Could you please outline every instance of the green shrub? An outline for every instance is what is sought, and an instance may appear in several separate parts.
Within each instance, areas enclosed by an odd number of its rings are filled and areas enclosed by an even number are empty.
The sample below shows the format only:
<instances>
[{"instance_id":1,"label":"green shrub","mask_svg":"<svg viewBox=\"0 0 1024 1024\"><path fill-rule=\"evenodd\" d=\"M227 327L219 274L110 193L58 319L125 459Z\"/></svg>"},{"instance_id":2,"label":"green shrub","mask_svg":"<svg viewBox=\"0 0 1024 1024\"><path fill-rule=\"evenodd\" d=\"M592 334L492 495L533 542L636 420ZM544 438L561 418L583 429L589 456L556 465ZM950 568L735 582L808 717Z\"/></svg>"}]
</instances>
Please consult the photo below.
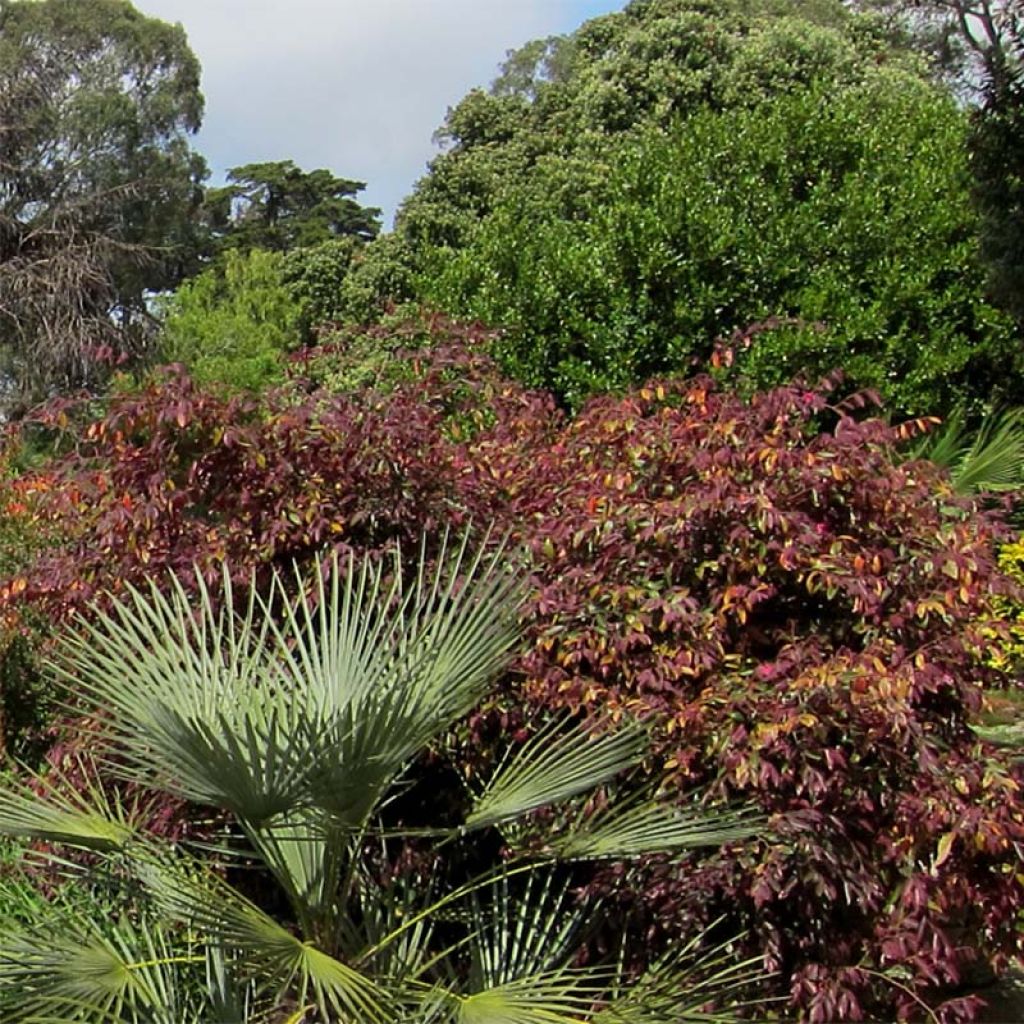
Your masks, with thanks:
<instances>
[{"instance_id":1,"label":"green shrub","mask_svg":"<svg viewBox=\"0 0 1024 1024\"><path fill-rule=\"evenodd\" d=\"M277 253L255 249L244 253L230 250L213 266L180 287L164 304L165 319L160 350L163 361L182 363L197 382L224 384L235 389L257 390L284 379L284 354L301 343L302 307L285 280L285 258Z\"/></svg>"},{"instance_id":2,"label":"green shrub","mask_svg":"<svg viewBox=\"0 0 1024 1024\"><path fill-rule=\"evenodd\" d=\"M604 918L600 901L580 905L571 888L580 862L739 843L765 826L741 814L680 812L649 786L642 802L633 786L624 802L608 799L616 778L636 768L649 748L645 729L622 719L602 728L550 718L526 746L505 740L509 757L471 794L460 783L465 760L452 740L453 726L481 702L517 647L522 586L508 551L477 558L462 545L443 546L432 565L424 543L419 559L392 547L386 560L340 558L298 580L291 571L261 592L251 583L232 601L227 566L218 588L131 591L95 624L63 638L54 661L68 701L86 701L97 725L89 739L100 755L81 757L74 774L0 781L0 835L50 843L39 859L75 879L55 900L41 900L42 885L0 886L0 1012L6 1022L77 1021L86 1024L174 1024L206 1020L246 1024L305 1019L342 1024L583 1024L655 1024L676 1013L728 1024L743 983L760 973L719 948L703 960L694 946L630 978L614 946L600 954L589 940ZM217 843L172 842L145 811L155 800L200 807L219 821ZM135 786L130 798L102 772L116 758L118 778ZM605 796L601 814L586 813L593 789Z\"/></svg>"},{"instance_id":3,"label":"green shrub","mask_svg":"<svg viewBox=\"0 0 1024 1024\"><path fill-rule=\"evenodd\" d=\"M318 245L290 250L285 256L282 266L283 278L293 299L301 306L304 332L307 338L320 326L344 319L347 311L341 297L341 289L352 267L355 254L364 246L352 237L324 241Z\"/></svg>"}]
</instances>

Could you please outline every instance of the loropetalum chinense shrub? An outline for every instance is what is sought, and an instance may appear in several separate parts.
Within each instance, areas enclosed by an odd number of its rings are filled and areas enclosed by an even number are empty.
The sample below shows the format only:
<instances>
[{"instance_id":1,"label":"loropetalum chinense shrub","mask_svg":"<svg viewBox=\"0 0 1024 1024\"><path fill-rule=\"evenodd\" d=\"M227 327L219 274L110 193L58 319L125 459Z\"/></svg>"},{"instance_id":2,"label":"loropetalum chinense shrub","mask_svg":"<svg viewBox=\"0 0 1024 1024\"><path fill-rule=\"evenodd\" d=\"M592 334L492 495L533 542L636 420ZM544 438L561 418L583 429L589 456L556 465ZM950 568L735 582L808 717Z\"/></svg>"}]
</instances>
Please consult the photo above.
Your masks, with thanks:
<instances>
[{"instance_id":1,"label":"loropetalum chinense shrub","mask_svg":"<svg viewBox=\"0 0 1024 1024\"><path fill-rule=\"evenodd\" d=\"M689 862L610 865L589 877L586 887L641 921L634 949L655 949L722 915L775 972L763 994L783 997L787 1012L812 1021L919 1018L927 1005L944 1021L969 1020L980 1003L958 991L979 969L1021 954L1023 811L1020 768L978 739L971 725L998 667L986 663L983 615L993 594L1013 594L994 560L1004 529L976 503L955 496L941 470L894 457L901 433L867 410L832 403L829 387L788 386L745 400L704 379L655 382L622 398L597 397L570 420L549 397L502 379L480 352L483 339L464 328L406 356L403 372L344 395L316 391L308 380L261 401L215 398L174 376L138 395L119 397L60 465L36 512L64 538L0 588L8 614L42 609L55 620L106 588L171 569L184 578L194 562L213 580L224 557L242 574L312 558L325 548L370 552L445 525L470 523L521 544L531 555L534 586L523 617L527 646L495 698L468 720L465 736L485 755L490 736L541 708L648 718L656 752L646 768L683 800L752 801L771 817L765 836Z\"/></svg>"}]
</instances>

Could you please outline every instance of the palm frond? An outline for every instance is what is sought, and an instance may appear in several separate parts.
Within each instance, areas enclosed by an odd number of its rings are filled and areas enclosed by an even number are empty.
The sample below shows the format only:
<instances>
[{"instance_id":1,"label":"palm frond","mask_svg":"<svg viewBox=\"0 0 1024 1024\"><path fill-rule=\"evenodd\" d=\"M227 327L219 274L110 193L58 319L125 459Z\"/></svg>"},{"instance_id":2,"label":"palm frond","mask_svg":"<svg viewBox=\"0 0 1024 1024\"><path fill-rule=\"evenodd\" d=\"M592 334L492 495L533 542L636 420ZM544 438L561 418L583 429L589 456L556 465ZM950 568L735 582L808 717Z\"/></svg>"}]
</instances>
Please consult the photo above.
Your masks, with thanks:
<instances>
[{"instance_id":1,"label":"palm frond","mask_svg":"<svg viewBox=\"0 0 1024 1024\"><path fill-rule=\"evenodd\" d=\"M349 828L360 829L393 780L413 756L482 698L516 642L520 584L509 571L501 552L486 559L480 554L470 557L465 539L452 553L443 548L437 569L428 575L422 556L415 580L405 585L397 560L390 585L384 585L384 565L357 569L351 559L344 573L336 562L328 581L318 572L311 599L303 593L281 627L279 651L282 660L289 660L295 675L333 719L331 731L333 759L321 763L312 779L313 800Z\"/></svg>"},{"instance_id":2,"label":"palm frond","mask_svg":"<svg viewBox=\"0 0 1024 1024\"><path fill-rule=\"evenodd\" d=\"M299 803L310 772L310 745L322 731L289 698L274 662L266 657L266 622L254 612L253 600L244 616L237 616L227 607L218 608L201 579L198 597L193 601L178 581L172 581L166 596L154 584L145 592L129 588L128 598L63 642L54 667L67 685L108 711L102 739L118 751L120 770L141 783L167 790L193 802L226 809L244 820L262 821ZM225 605L233 601L230 580L225 574Z\"/></svg>"},{"instance_id":3,"label":"palm frond","mask_svg":"<svg viewBox=\"0 0 1024 1024\"><path fill-rule=\"evenodd\" d=\"M387 980L388 987L399 990L409 986L422 990L422 978L445 974L443 963L445 950L434 949L433 942L438 922L431 911L438 900L433 878L397 876L384 887L368 874L360 877L355 888L357 913L339 922L343 931L341 942L343 947L352 950L359 967Z\"/></svg>"},{"instance_id":4,"label":"palm frond","mask_svg":"<svg viewBox=\"0 0 1024 1024\"><path fill-rule=\"evenodd\" d=\"M708 937L721 922L716 921L703 931L659 957L638 977L620 976L617 988L591 1019L591 1024L678 1024L735 1024L736 1020L746 1019L744 1011L752 1005L746 998L752 987L766 977L761 958L743 957L739 951L742 944L739 937L708 945Z\"/></svg>"},{"instance_id":5,"label":"palm frond","mask_svg":"<svg viewBox=\"0 0 1024 1024\"><path fill-rule=\"evenodd\" d=\"M21 780L8 782L0 791L0 834L42 840L94 851L108 851L123 848L135 835L135 829L125 808L107 797L90 766L82 764L82 777L73 786L64 782L58 772L46 777L24 768Z\"/></svg>"},{"instance_id":6,"label":"palm frond","mask_svg":"<svg viewBox=\"0 0 1024 1024\"><path fill-rule=\"evenodd\" d=\"M294 990L301 1003L312 997L323 1011L339 1013L345 1021L385 1024L389 1019L386 994L364 974L303 941L209 870L164 858L142 865L140 876L162 913L189 925L221 947L242 953L245 973L270 985L276 985L281 992Z\"/></svg>"},{"instance_id":7,"label":"palm frond","mask_svg":"<svg viewBox=\"0 0 1024 1024\"><path fill-rule=\"evenodd\" d=\"M544 728L501 766L477 799L465 821L466 829L477 829L519 817L536 808L563 801L599 785L640 761L648 750L646 733L638 726L630 725L611 732L596 733L592 727L586 725L567 730L557 720Z\"/></svg>"},{"instance_id":8,"label":"palm frond","mask_svg":"<svg viewBox=\"0 0 1024 1024\"><path fill-rule=\"evenodd\" d=\"M283 602L285 588L279 579L266 600L250 591L245 612L236 616L230 580L225 574L223 605L216 605L201 578L195 600L175 581L165 595L154 586L147 591L129 590L128 598L63 644L56 666L65 683L111 712L105 726L105 743L117 750L130 778L169 790L190 801L227 809L243 822L256 825L311 804L331 812L344 826L359 829L402 766L436 735L479 701L516 640L517 583L501 557L469 556L465 540L431 575L421 566L414 583L406 587L396 566L392 581L384 584L384 566L349 562L346 572L335 562L329 575L318 570L310 597L303 590L295 603ZM282 625L275 625L270 606L286 604Z\"/></svg>"},{"instance_id":9,"label":"palm frond","mask_svg":"<svg viewBox=\"0 0 1024 1024\"><path fill-rule=\"evenodd\" d=\"M248 830L254 851L273 874L287 895L304 935L311 937L322 931L322 923L335 918L338 889L344 864L356 855L354 838L312 809L304 809L275 819L259 827Z\"/></svg>"},{"instance_id":10,"label":"palm frond","mask_svg":"<svg viewBox=\"0 0 1024 1024\"><path fill-rule=\"evenodd\" d=\"M7 929L0 943L0 1010L5 1021L53 1020L103 1022L108 1020L138 1024L178 1024L192 1016L194 992L182 984L188 969L197 970L205 958L188 947L176 948L162 928L147 921L130 922L125 918L103 924L101 919L71 919L65 914L63 920L51 920L52 928L15 931Z\"/></svg>"},{"instance_id":11,"label":"palm frond","mask_svg":"<svg viewBox=\"0 0 1024 1024\"><path fill-rule=\"evenodd\" d=\"M974 432L967 429L962 411L955 410L942 426L913 450L914 457L927 459L947 469L954 489L961 494L1015 490L1024 488L1024 408L989 413Z\"/></svg>"},{"instance_id":12,"label":"palm frond","mask_svg":"<svg viewBox=\"0 0 1024 1024\"><path fill-rule=\"evenodd\" d=\"M625 859L657 853L671 853L741 841L762 833L767 825L765 819L748 811L722 811L686 810L664 802L634 803L630 806L610 805L576 826L564 837L554 839L551 844L556 856L565 860L610 858Z\"/></svg>"},{"instance_id":13,"label":"palm frond","mask_svg":"<svg viewBox=\"0 0 1024 1024\"><path fill-rule=\"evenodd\" d=\"M605 990L607 981L592 971L561 970L545 974L527 976L458 998L457 1024L584 1024L591 1019L593 1007Z\"/></svg>"},{"instance_id":14,"label":"palm frond","mask_svg":"<svg viewBox=\"0 0 1024 1024\"><path fill-rule=\"evenodd\" d=\"M207 943L205 950L205 993L206 997L205 1020L210 1024L248 1024L255 1021L256 985L253 981L243 982L245 972L240 962L240 952L226 950L219 943Z\"/></svg>"},{"instance_id":15,"label":"palm frond","mask_svg":"<svg viewBox=\"0 0 1024 1024\"><path fill-rule=\"evenodd\" d=\"M519 978L542 975L565 966L578 948L578 942L587 918L586 912L574 903L565 881L553 871L538 869L516 879L503 874L486 889L473 893L468 924L470 929L471 969L469 983L472 990L484 990L502 986Z\"/></svg>"}]
</instances>

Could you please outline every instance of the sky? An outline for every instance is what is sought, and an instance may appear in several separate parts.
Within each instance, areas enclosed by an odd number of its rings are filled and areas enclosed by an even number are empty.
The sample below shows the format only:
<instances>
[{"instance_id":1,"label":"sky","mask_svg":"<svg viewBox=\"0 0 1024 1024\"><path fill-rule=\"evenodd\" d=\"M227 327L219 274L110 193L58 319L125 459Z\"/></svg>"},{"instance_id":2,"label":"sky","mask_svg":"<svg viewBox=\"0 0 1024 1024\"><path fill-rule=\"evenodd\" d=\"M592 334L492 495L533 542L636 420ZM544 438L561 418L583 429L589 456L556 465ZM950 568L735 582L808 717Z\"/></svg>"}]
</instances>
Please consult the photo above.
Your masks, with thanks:
<instances>
[{"instance_id":1,"label":"sky","mask_svg":"<svg viewBox=\"0 0 1024 1024\"><path fill-rule=\"evenodd\" d=\"M622 8L626 0L134 0L142 12L183 25L202 66L206 113L196 145L209 162L216 183L226 168L250 162L290 159L306 171L324 166L339 176L368 182L358 201L384 209L384 227L389 227L395 209L436 151L431 138L449 108L473 87L489 85L507 51L535 38L571 31L588 18Z\"/></svg>"}]
</instances>

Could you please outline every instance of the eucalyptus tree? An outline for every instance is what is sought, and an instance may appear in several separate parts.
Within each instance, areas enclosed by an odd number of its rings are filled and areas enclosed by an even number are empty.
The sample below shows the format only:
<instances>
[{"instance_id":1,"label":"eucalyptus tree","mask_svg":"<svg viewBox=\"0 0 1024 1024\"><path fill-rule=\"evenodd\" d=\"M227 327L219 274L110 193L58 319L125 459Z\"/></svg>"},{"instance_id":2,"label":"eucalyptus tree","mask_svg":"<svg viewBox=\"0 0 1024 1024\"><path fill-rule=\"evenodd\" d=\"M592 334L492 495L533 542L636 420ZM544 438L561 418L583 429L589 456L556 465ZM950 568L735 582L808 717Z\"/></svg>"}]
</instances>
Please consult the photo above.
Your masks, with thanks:
<instances>
[{"instance_id":1,"label":"eucalyptus tree","mask_svg":"<svg viewBox=\"0 0 1024 1024\"><path fill-rule=\"evenodd\" d=\"M92 380L106 359L138 349L144 337L146 292L172 286L179 278L194 246L192 214L201 196L204 162L190 147L189 136L199 129L203 107L198 64L182 29L143 15L125 0L0 0L0 349L9 397L22 400Z\"/></svg>"},{"instance_id":2,"label":"eucalyptus tree","mask_svg":"<svg viewBox=\"0 0 1024 1024\"><path fill-rule=\"evenodd\" d=\"M611 1024L730 1019L753 966L736 961L727 947L678 949L627 980L618 952L578 959L601 920L602 906L576 900L567 887L574 865L591 858L631 858L657 849L674 856L692 847L746 838L753 826L743 815L689 812L647 793L616 802L620 779L646 755L645 730L633 723L582 726L552 719L481 778L457 758L447 775L439 767L453 754L452 727L483 699L517 642L517 611L522 585L503 557L472 557L464 545L448 547L431 571L423 560L404 578L398 564L337 562L309 578L277 579L268 595L202 587L196 602L180 587L131 593L63 643L56 665L69 695L98 709L97 763L79 766L78 785L69 788L59 776L6 784L0 791L0 833L47 843L49 865L72 875L73 883L40 902L29 880L6 883L0 942L0 1013L5 1021L184 1022L328 1021L349 1024ZM168 842L146 825L152 793L172 795L210 813L218 824L199 842ZM112 773L131 785L119 800L101 778Z\"/></svg>"}]
</instances>

